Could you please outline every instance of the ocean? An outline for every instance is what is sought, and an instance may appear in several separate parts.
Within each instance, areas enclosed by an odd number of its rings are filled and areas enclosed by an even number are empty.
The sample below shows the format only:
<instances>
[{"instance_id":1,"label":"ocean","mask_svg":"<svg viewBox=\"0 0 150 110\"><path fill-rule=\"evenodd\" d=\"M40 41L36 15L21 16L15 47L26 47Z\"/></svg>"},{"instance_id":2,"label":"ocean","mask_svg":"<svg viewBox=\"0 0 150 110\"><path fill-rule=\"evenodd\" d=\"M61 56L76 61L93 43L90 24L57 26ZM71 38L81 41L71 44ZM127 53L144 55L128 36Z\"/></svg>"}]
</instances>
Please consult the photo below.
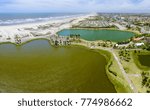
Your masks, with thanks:
<instances>
[{"instance_id":1,"label":"ocean","mask_svg":"<svg viewBox=\"0 0 150 110\"><path fill-rule=\"evenodd\" d=\"M33 23L38 22L42 22L52 20L56 20L68 18L73 17L80 16L84 14L78 13L0 13L0 26L14 25L18 24Z\"/></svg>"}]
</instances>

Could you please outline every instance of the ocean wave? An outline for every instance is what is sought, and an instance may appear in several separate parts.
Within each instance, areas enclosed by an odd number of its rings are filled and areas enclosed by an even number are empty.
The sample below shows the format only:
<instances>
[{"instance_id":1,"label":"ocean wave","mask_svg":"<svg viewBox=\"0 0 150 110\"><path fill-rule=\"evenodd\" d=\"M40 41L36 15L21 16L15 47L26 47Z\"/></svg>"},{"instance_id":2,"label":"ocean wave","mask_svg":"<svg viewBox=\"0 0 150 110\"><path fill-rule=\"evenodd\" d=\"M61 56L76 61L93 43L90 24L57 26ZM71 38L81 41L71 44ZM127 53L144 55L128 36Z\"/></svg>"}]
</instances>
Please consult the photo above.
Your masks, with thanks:
<instances>
[{"instance_id":1,"label":"ocean wave","mask_svg":"<svg viewBox=\"0 0 150 110\"><path fill-rule=\"evenodd\" d=\"M33 18L19 19L4 20L0 20L0 24L1 26L10 25L22 24L29 23L41 22L53 20L57 20L62 19L74 17L80 16L82 15L73 15L69 16L65 16L53 17L47 17L43 18L45 17Z\"/></svg>"}]
</instances>

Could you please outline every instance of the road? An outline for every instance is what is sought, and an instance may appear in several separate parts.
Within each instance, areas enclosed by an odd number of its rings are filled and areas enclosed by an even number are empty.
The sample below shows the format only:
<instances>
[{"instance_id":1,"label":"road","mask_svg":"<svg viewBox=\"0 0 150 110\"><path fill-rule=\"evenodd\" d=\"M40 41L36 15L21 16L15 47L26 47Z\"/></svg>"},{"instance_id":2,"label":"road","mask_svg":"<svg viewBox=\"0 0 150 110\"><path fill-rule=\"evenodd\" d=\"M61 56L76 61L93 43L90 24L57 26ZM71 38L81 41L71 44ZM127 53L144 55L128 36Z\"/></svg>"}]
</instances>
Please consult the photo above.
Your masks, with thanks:
<instances>
[{"instance_id":1,"label":"road","mask_svg":"<svg viewBox=\"0 0 150 110\"><path fill-rule=\"evenodd\" d=\"M112 48L110 51L113 55L119 66L120 70L121 70L123 75L125 79L128 83L130 86L130 87L134 93L138 93L138 91L134 84L132 82L129 78L128 75L124 69L116 54L114 52Z\"/></svg>"},{"instance_id":2,"label":"road","mask_svg":"<svg viewBox=\"0 0 150 110\"><path fill-rule=\"evenodd\" d=\"M124 69L119 59L115 53L113 49L114 48L102 48L98 46L90 46L90 44L92 43L88 42L84 44L80 43L79 45L82 45L88 47L92 49L100 49L109 51L111 54L112 52L112 54L117 62L121 71L123 75L123 76L129 85L133 93L138 93L138 91L134 84L133 83L128 76L128 75ZM75 42L75 44L76 44L76 43ZM77 44L78 46L78 43Z\"/></svg>"}]
</instances>

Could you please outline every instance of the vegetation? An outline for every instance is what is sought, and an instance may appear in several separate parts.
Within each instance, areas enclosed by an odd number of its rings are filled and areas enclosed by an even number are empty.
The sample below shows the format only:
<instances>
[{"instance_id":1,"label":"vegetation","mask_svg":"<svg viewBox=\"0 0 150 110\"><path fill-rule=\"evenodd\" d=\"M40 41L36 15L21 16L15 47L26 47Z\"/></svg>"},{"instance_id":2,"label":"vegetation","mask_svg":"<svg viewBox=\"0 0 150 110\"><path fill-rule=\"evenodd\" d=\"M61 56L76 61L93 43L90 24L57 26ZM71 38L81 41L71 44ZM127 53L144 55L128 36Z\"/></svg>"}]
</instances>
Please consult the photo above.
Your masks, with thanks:
<instances>
[{"instance_id":1,"label":"vegetation","mask_svg":"<svg viewBox=\"0 0 150 110\"><path fill-rule=\"evenodd\" d=\"M72 42L80 43L81 41L81 37L80 39L81 35L79 34L70 34L68 38L69 41Z\"/></svg>"},{"instance_id":2,"label":"vegetation","mask_svg":"<svg viewBox=\"0 0 150 110\"><path fill-rule=\"evenodd\" d=\"M113 43L110 41L99 41L98 43L97 41L97 46L106 47L113 47Z\"/></svg>"},{"instance_id":3,"label":"vegetation","mask_svg":"<svg viewBox=\"0 0 150 110\"><path fill-rule=\"evenodd\" d=\"M148 45L146 49L146 50L150 51L150 45Z\"/></svg>"},{"instance_id":4,"label":"vegetation","mask_svg":"<svg viewBox=\"0 0 150 110\"><path fill-rule=\"evenodd\" d=\"M148 85L149 86L147 82L150 80L146 78L148 77L147 76L145 77L143 73L150 73L150 68L148 67L142 66L139 61L138 59L138 55L150 54L149 53L148 51L138 50L127 50L123 49L125 50L121 49L123 50L117 50L116 53L118 53L118 57L119 57L122 64L127 74L128 72L129 76L129 77L135 85L137 87L138 91L143 93L144 92L149 92L150 90L148 89ZM130 59L127 58L130 57Z\"/></svg>"},{"instance_id":5,"label":"vegetation","mask_svg":"<svg viewBox=\"0 0 150 110\"><path fill-rule=\"evenodd\" d=\"M114 75L115 76L117 76L117 73L112 71L110 68L112 66L112 62L110 62L110 64L108 66L108 71Z\"/></svg>"},{"instance_id":6,"label":"vegetation","mask_svg":"<svg viewBox=\"0 0 150 110\"><path fill-rule=\"evenodd\" d=\"M101 50L100 53L105 56L105 57L108 62L107 67L106 65L106 70L108 77L115 87L116 91L119 93L124 93L126 92L131 93L132 91L129 86L128 84L124 79L122 75L122 73L118 66L117 61L116 61L111 53L107 51Z\"/></svg>"},{"instance_id":7,"label":"vegetation","mask_svg":"<svg viewBox=\"0 0 150 110\"><path fill-rule=\"evenodd\" d=\"M121 60L123 60L127 62L129 62L131 59L130 51L126 50L120 50L119 52L119 56Z\"/></svg>"},{"instance_id":8,"label":"vegetation","mask_svg":"<svg viewBox=\"0 0 150 110\"><path fill-rule=\"evenodd\" d=\"M150 90L150 73L148 72L143 71L142 74L142 87L146 87L147 90L146 90L149 94Z\"/></svg>"},{"instance_id":9,"label":"vegetation","mask_svg":"<svg viewBox=\"0 0 150 110\"><path fill-rule=\"evenodd\" d=\"M145 46L146 47L142 48L148 51L150 51L150 43L148 41L146 44L145 42Z\"/></svg>"},{"instance_id":10,"label":"vegetation","mask_svg":"<svg viewBox=\"0 0 150 110\"><path fill-rule=\"evenodd\" d=\"M150 68L146 67L142 65L141 64L138 59L138 55L149 55L150 54L149 51L141 50L143 51L138 50L134 50L134 52L132 52L132 57L134 61L134 62L139 69L142 70L146 71L150 70Z\"/></svg>"},{"instance_id":11,"label":"vegetation","mask_svg":"<svg viewBox=\"0 0 150 110\"><path fill-rule=\"evenodd\" d=\"M146 36L144 37L150 37L150 34L139 34L135 35L135 38Z\"/></svg>"},{"instance_id":12,"label":"vegetation","mask_svg":"<svg viewBox=\"0 0 150 110\"><path fill-rule=\"evenodd\" d=\"M115 88L118 93L127 93L125 92L130 93L133 91L129 88L131 87L129 85L124 78L124 76L123 76L121 71L116 60L114 59L113 55L109 52L105 50L104 50L100 49L102 50L97 50L97 52L98 52L104 56L105 56L106 59L108 63L106 66L106 72L109 79L113 84ZM101 42L94 43L94 42L92 43L88 43L91 45L89 46L93 45L97 46L95 45L101 45ZM75 42L75 45L79 45L81 46L80 44L76 44Z\"/></svg>"},{"instance_id":13,"label":"vegetation","mask_svg":"<svg viewBox=\"0 0 150 110\"><path fill-rule=\"evenodd\" d=\"M70 34L69 37L71 38L80 39L80 36L82 35L78 34Z\"/></svg>"},{"instance_id":14,"label":"vegetation","mask_svg":"<svg viewBox=\"0 0 150 110\"><path fill-rule=\"evenodd\" d=\"M116 43L120 45L124 44L127 44L131 41L120 41L122 42L118 42Z\"/></svg>"}]
</instances>

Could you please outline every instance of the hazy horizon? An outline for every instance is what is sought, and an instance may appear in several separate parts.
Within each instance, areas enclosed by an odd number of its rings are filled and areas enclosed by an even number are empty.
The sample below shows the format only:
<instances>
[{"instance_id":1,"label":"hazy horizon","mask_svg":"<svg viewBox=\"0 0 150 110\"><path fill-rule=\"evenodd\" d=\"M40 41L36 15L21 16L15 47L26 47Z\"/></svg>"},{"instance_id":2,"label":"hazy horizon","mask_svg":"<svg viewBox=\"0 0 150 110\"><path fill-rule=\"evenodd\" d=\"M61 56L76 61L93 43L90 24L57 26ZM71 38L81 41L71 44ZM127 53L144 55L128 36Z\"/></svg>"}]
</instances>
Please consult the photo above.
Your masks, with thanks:
<instances>
[{"instance_id":1,"label":"hazy horizon","mask_svg":"<svg viewBox=\"0 0 150 110\"><path fill-rule=\"evenodd\" d=\"M90 13L94 12L103 13L150 13L150 1L148 0L104 0L63 0L41 0L24 0L26 1L20 0L0 0L0 13L53 13Z\"/></svg>"}]
</instances>

